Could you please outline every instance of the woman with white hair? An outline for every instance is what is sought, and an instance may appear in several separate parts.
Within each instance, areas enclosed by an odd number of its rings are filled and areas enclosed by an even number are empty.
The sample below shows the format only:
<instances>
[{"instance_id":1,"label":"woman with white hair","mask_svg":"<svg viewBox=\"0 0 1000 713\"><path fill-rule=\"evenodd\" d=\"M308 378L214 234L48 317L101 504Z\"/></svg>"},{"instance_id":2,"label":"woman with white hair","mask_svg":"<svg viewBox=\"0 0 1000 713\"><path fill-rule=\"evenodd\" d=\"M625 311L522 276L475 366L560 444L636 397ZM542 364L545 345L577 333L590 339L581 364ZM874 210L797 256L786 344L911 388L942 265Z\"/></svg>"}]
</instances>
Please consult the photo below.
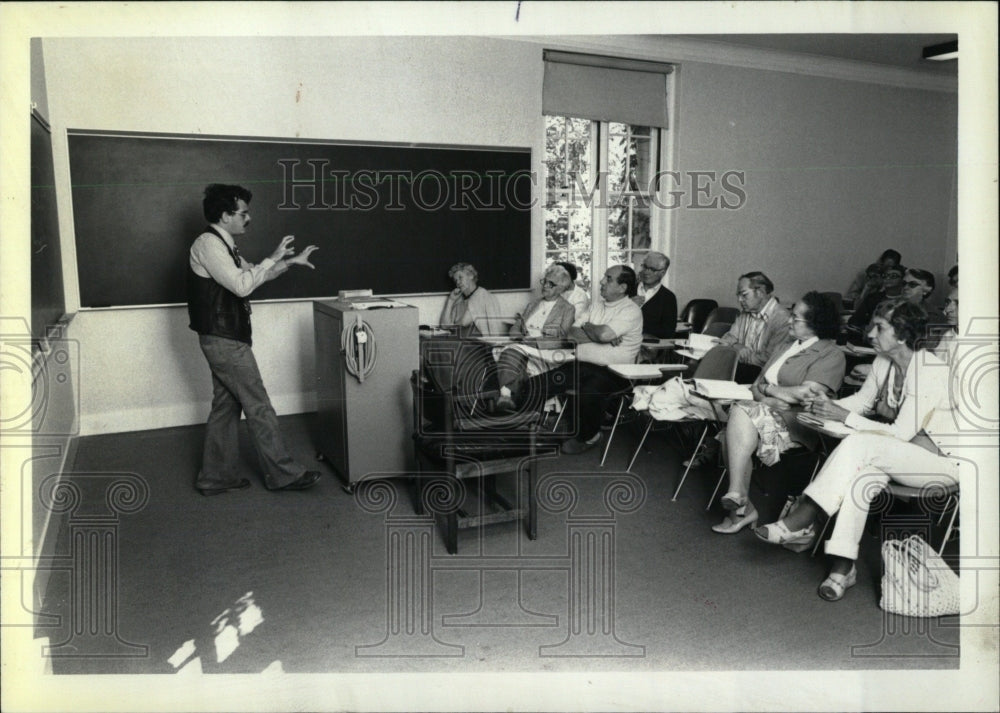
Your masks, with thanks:
<instances>
[{"instance_id":1,"label":"woman with white hair","mask_svg":"<svg viewBox=\"0 0 1000 713\"><path fill-rule=\"evenodd\" d=\"M558 264L552 264L545 272L541 280L541 297L529 302L521 314L517 315L510 329L510 336L517 337L565 339L575 320L575 308L563 296L573 288L574 283L566 268ZM498 359L498 374L501 394L497 405L506 408L514 408L525 378L547 370L550 364L546 358L548 350L522 345L511 345L503 350Z\"/></svg>"},{"instance_id":2,"label":"woman with white hair","mask_svg":"<svg viewBox=\"0 0 1000 713\"><path fill-rule=\"evenodd\" d=\"M456 286L446 300L440 319L440 324L444 326L456 326L460 336L493 336L501 334L503 327L499 304L494 296L478 285L478 273L471 264L460 262L451 267L448 274Z\"/></svg>"}]
</instances>

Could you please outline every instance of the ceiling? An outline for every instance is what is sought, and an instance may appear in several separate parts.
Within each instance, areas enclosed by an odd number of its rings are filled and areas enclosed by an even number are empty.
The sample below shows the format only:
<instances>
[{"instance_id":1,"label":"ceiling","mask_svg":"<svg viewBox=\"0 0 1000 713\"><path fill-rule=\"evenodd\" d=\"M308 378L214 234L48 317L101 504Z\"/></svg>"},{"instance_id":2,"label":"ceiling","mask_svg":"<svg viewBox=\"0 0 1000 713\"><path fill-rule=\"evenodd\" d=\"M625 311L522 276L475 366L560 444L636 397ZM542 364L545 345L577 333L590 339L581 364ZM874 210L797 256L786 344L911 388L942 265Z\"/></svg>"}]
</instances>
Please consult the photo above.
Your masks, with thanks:
<instances>
[{"instance_id":1,"label":"ceiling","mask_svg":"<svg viewBox=\"0 0 1000 713\"><path fill-rule=\"evenodd\" d=\"M743 35L731 34L727 35L690 35L689 37L734 45L854 60L876 64L907 68L913 70L931 73L957 76L957 60L938 62L922 59L922 51L924 47L958 39L955 34L749 34Z\"/></svg>"}]
</instances>

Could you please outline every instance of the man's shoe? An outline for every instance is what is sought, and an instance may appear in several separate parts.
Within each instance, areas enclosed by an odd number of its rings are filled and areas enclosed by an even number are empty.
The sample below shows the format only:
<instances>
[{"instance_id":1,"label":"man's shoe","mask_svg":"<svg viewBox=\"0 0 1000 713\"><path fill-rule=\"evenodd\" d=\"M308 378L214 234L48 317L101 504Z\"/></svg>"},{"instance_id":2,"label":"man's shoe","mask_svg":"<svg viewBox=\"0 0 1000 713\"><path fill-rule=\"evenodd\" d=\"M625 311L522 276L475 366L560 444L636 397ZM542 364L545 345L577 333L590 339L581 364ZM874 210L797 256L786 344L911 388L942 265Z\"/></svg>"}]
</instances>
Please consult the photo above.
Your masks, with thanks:
<instances>
[{"instance_id":1,"label":"man's shoe","mask_svg":"<svg viewBox=\"0 0 1000 713\"><path fill-rule=\"evenodd\" d=\"M299 490L303 490L313 486L321 478L321 473L317 471L306 471L302 476L288 484L277 488L273 488L274 491Z\"/></svg>"},{"instance_id":2,"label":"man's shoe","mask_svg":"<svg viewBox=\"0 0 1000 713\"><path fill-rule=\"evenodd\" d=\"M217 486L204 488L196 486L196 488L202 495L211 496L220 494L235 490L248 488L251 484L249 480L244 478L237 481L231 481L228 483Z\"/></svg>"},{"instance_id":3,"label":"man's shoe","mask_svg":"<svg viewBox=\"0 0 1000 713\"><path fill-rule=\"evenodd\" d=\"M602 435L599 430L598 433L590 439L583 441L574 438L564 442L561 447L561 453L569 455L573 455L585 452L600 442Z\"/></svg>"}]
</instances>

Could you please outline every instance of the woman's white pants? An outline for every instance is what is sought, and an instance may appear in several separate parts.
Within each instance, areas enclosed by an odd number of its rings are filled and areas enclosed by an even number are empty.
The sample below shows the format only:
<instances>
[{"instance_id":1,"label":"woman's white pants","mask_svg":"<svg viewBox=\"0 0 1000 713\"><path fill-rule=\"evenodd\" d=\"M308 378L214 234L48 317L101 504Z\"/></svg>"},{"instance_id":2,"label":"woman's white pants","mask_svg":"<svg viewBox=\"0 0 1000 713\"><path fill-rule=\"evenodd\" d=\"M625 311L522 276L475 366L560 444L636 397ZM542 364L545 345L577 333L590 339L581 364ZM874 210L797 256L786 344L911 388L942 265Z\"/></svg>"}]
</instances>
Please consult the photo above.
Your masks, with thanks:
<instances>
[{"instance_id":1,"label":"woman's white pants","mask_svg":"<svg viewBox=\"0 0 1000 713\"><path fill-rule=\"evenodd\" d=\"M830 516L839 512L832 534L825 547L826 554L856 560L871 502L890 480L912 487L951 486L958 482L959 465L957 461L933 453L920 446L888 436L858 432L847 437L834 450L813 482L803 492Z\"/></svg>"}]
</instances>

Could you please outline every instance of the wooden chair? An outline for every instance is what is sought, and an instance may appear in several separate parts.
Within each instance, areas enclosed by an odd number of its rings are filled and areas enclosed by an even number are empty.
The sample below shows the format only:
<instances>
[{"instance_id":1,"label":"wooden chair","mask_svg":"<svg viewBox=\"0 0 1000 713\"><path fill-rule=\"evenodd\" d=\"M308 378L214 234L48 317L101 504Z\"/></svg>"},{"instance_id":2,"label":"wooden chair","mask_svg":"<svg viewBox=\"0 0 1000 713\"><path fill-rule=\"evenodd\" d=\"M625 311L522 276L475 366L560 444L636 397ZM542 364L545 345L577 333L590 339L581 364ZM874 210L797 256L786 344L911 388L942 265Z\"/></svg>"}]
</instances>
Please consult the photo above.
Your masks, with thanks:
<instances>
[{"instance_id":1,"label":"wooden chair","mask_svg":"<svg viewBox=\"0 0 1000 713\"><path fill-rule=\"evenodd\" d=\"M414 440L417 464L414 505L417 515L425 512L425 494L433 487L434 500L445 520L444 537L448 553L455 554L458 549L458 530L509 521L523 521L530 540L537 537L536 466L539 457L557 455L558 447L538 434L539 416L537 412L496 416L485 414L475 415L475 404L491 394L465 392L459 384L452 384L442 392L418 371L414 371L411 380L414 409ZM516 492L511 500L501 494L497 487L497 475L515 472ZM465 482L475 488L478 507L475 513L466 511ZM427 409L427 405L439 403L440 407Z\"/></svg>"}]
</instances>

